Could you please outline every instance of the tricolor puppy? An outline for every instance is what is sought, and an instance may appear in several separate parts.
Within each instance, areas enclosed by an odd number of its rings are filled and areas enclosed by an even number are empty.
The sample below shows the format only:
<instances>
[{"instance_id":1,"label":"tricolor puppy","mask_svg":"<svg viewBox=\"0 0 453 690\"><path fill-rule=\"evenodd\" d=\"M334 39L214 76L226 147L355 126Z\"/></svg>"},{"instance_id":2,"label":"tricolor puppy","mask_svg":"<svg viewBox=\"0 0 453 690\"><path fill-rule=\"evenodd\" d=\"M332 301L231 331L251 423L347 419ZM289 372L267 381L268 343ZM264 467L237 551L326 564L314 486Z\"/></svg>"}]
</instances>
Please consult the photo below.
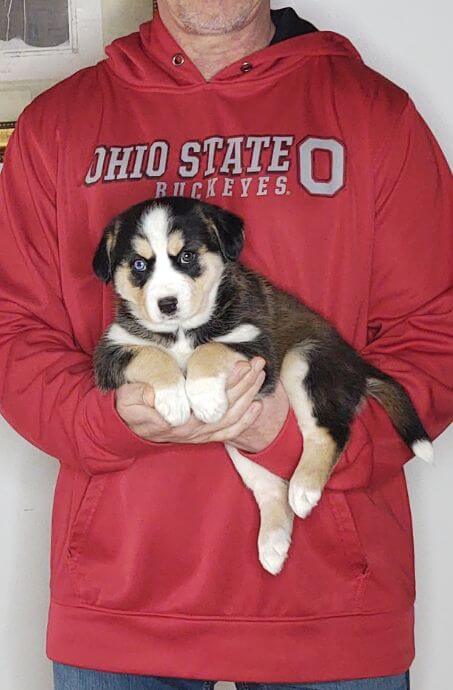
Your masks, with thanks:
<instances>
[{"instance_id":1,"label":"tricolor puppy","mask_svg":"<svg viewBox=\"0 0 453 690\"><path fill-rule=\"evenodd\" d=\"M432 446L412 404L401 385L360 358L327 321L292 296L272 286L266 279L237 262L243 245L243 225L240 218L216 206L185 198L163 198L138 204L116 217L104 232L92 264L96 273L104 282L112 280L118 298L116 319L104 334L95 352L94 365L97 385L104 391L116 388L126 382L143 382L154 387L156 410L172 425L184 424L192 413L203 422L217 422L227 410L226 379L237 359L261 356L266 360L266 377L260 396L270 395L281 378L304 438L303 454L289 484L243 456L236 449L226 446L229 455L246 486L253 492L260 510L261 523L258 544L260 562L270 574L280 573L289 549L294 515L305 518L318 502L325 485L348 440L351 423L363 397L370 394L382 404L402 438L416 454L428 461L432 459Z\"/></svg>"}]
</instances>

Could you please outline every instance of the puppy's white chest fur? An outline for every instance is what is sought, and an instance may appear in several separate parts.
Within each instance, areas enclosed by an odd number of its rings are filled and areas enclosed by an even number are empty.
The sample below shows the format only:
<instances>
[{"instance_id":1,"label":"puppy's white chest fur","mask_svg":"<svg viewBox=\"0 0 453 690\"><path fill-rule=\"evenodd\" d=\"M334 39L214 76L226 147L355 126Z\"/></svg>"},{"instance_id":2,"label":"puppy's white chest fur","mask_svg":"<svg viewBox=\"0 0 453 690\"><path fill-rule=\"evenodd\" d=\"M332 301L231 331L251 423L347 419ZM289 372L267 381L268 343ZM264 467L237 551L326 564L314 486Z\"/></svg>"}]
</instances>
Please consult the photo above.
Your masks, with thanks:
<instances>
[{"instance_id":1,"label":"puppy's white chest fur","mask_svg":"<svg viewBox=\"0 0 453 690\"><path fill-rule=\"evenodd\" d=\"M180 329L177 334L177 338L174 344L167 348L167 352L173 356L177 362L179 367L184 371L186 369L187 363L194 350L192 338L187 337L185 333Z\"/></svg>"},{"instance_id":2,"label":"puppy's white chest fur","mask_svg":"<svg viewBox=\"0 0 453 690\"><path fill-rule=\"evenodd\" d=\"M194 351L193 341L191 337L187 337L186 333L182 329L178 329L177 338L175 343L166 349L176 360L180 368L185 372L188 360ZM248 342L254 340L260 332L258 328L250 324L244 324L235 328L227 334L219 337L213 338L213 341L228 344L243 342Z\"/></svg>"},{"instance_id":3,"label":"puppy's white chest fur","mask_svg":"<svg viewBox=\"0 0 453 690\"><path fill-rule=\"evenodd\" d=\"M189 359L194 350L192 338L186 336L182 329L178 330L176 341L171 345L165 348L158 344L153 343L130 333L119 324L113 323L109 328L107 332L107 337L110 342L116 345L129 346L157 347L166 351L174 357L180 369L185 370Z\"/></svg>"}]
</instances>

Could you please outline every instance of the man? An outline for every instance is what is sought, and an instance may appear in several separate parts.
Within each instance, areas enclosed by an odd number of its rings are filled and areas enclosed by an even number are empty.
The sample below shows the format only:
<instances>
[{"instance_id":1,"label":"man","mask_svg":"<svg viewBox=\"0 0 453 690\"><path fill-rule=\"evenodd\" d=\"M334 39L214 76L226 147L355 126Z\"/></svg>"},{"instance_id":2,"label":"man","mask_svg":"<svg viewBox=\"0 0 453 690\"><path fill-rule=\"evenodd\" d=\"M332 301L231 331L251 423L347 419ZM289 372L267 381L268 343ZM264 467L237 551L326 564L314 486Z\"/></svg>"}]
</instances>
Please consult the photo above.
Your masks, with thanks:
<instances>
[{"instance_id":1,"label":"man","mask_svg":"<svg viewBox=\"0 0 453 690\"><path fill-rule=\"evenodd\" d=\"M54 508L48 654L54 660L56 689L202 687L219 678L248 684L293 683L307 688L404 690L413 653L413 562L410 515L402 466L411 456L377 403L368 401L354 423L352 438L313 516L296 522L291 552L282 574L274 578L259 567L255 549L258 516L252 499L233 470L219 441L229 440L267 468L288 479L300 456L302 440L282 389L264 403L253 403L264 362L256 360L233 371L229 385L230 409L217 426L191 420L181 428L169 428L154 410L152 389L132 384L104 397L93 387L91 354L112 313L112 293L91 274L90 261L104 225L123 208L146 198L175 194L199 197L239 212L247 221L244 261L324 314L368 360L396 378L406 387L432 437L448 425L452 411L451 185L449 169L430 133L405 93L366 67L346 38L318 31L288 9L270 13L268 0L159 0L159 14L138 33L113 43L106 62L77 74L38 98L20 118L2 173L2 305L0 317L1 399L3 414L20 433L61 461Z\"/></svg>"}]
</instances>

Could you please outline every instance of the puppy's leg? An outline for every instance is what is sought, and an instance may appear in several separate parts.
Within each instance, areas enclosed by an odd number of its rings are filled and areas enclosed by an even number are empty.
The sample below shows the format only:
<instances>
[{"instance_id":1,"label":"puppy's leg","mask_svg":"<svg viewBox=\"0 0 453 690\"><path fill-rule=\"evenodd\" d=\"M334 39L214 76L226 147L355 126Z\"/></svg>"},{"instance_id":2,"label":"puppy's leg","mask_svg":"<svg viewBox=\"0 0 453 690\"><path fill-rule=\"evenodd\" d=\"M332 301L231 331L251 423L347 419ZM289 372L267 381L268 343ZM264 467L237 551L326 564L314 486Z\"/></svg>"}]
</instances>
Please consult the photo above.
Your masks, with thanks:
<instances>
[{"instance_id":1,"label":"puppy's leg","mask_svg":"<svg viewBox=\"0 0 453 690\"><path fill-rule=\"evenodd\" d=\"M289 507L287 497L287 482L243 456L235 447L227 445L225 447L237 471L248 488L253 492L260 511L260 528L258 542L259 559L264 568L274 576L280 572L286 559L291 541L293 514ZM186 378L186 390L193 412L197 418L205 422L217 422L227 410L228 404L225 387L227 378L235 363L246 358L221 343L210 343L198 347L192 355L188 363Z\"/></svg>"},{"instance_id":2,"label":"puppy's leg","mask_svg":"<svg viewBox=\"0 0 453 690\"><path fill-rule=\"evenodd\" d=\"M306 380L310 367L308 359L304 357L303 348L289 351L284 359L281 372L281 379L290 401L303 435L304 443L302 457L289 483L289 503L294 512L301 518L307 517L319 501L323 490L338 457L342 449L334 439L330 431L327 427L320 425L315 410L315 404L312 399L313 390L308 391Z\"/></svg>"},{"instance_id":3,"label":"puppy's leg","mask_svg":"<svg viewBox=\"0 0 453 690\"><path fill-rule=\"evenodd\" d=\"M277 575L282 569L290 548L293 523L293 513L288 504L287 494L288 490L287 482L245 457L234 447L226 445L226 449L235 467L245 484L253 493L260 510L260 527L258 541L259 559L264 569L273 575Z\"/></svg>"},{"instance_id":4,"label":"puppy's leg","mask_svg":"<svg viewBox=\"0 0 453 690\"><path fill-rule=\"evenodd\" d=\"M143 383L153 386L155 397L154 407L161 416L172 426L178 426L187 422L190 416L190 407L186 394L184 377L175 359L166 352L153 346L133 347L133 356L125 370L125 378L128 383Z\"/></svg>"},{"instance_id":5,"label":"puppy's leg","mask_svg":"<svg viewBox=\"0 0 453 690\"><path fill-rule=\"evenodd\" d=\"M201 421L207 423L216 423L222 418L228 407L228 402L226 392L226 380L236 362L247 358L221 343L207 343L196 348L188 362L186 376L186 393L194 415Z\"/></svg>"}]
</instances>

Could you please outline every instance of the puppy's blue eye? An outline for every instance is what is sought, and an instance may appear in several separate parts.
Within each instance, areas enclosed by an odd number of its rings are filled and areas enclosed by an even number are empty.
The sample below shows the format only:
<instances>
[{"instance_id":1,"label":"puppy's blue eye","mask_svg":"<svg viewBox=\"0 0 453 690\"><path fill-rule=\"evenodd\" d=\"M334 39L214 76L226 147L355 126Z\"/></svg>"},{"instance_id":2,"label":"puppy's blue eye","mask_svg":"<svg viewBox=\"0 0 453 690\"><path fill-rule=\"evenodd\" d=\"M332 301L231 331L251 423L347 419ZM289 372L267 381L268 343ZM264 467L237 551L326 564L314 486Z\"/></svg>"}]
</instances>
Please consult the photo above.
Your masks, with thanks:
<instances>
[{"instance_id":1,"label":"puppy's blue eye","mask_svg":"<svg viewBox=\"0 0 453 690\"><path fill-rule=\"evenodd\" d=\"M141 272L145 271L147 267L147 262L143 259L139 258L134 261L133 266L134 270Z\"/></svg>"},{"instance_id":2,"label":"puppy's blue eye","mask_svg":"<svg viewBox=\"0 0 453 690\"><path fill-rule=\"evenodd\" d=\"M193 252L187 251L183 251L179 256L179 263L183 265L187 265L191 263L192 263L195 258L195 253Z\"/></svg>"}]
</instances>

